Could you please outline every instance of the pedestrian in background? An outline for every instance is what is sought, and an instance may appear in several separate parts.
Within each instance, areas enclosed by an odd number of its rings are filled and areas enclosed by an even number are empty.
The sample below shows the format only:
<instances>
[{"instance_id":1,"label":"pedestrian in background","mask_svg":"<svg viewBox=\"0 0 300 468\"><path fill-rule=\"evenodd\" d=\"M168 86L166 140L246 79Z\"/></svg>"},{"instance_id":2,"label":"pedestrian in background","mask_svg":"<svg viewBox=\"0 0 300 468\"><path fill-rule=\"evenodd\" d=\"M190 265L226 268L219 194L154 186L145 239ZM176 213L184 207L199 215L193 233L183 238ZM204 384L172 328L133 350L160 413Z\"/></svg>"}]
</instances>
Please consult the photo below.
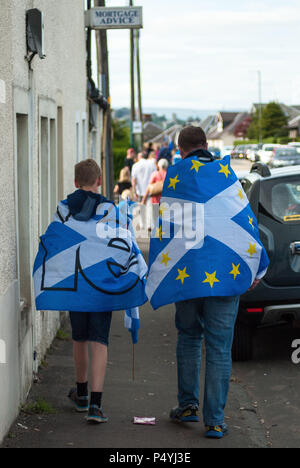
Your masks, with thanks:
<instances>
[{"instance_id":1,"label":"pedestrian in background","mask_svg":"<svg viewBox=\"0 0 300 468\"><path fill-rule=\"evenodd\" d=\"M169 165L168 161L165 159L161 159L157 164L158 170L152 173L149 183L148 187L144 196L142 202L145 205L150 195L152 204L159 204L161 199L161 195L163 190L163 187Z\"/></svg>"},{"instance_id":2,"label":"pedestrian in background","mask_svg":"<svg viewBox=\"0 0 300 468\"><path fill-rule=\"evenodd\" d=\"M144 153L140 153L140 160L133 166L132 171L132 183L134 191L138 201L141 202L146 192L152 173L156 171L156 166L154 160L148 158L148 156Z\"/></svg>"},{"instance_id":3,"label":"pedestrian in background","mask_svg":"<svg viewBox=\"0 0 300 468\"><path fill-rule=\"evenodd\" d=\"M134 149L133 148L129 148L127 151L127 155L124 161L124 167L128 167L131 173L131 171L136 159L136 153Z\"/></svg>"},{"instance_id":4,"label":"pedestrian in background","mask_svg":"<svg viewBox=\"0 0 300 468\"><path fill-rule=\"evenodd\" d=\"M131 177L129 167L125 167L120 171L120 175L119 180L116 184L114 190L114 194L117 195L122 196L123 191L126 190L130 190L132 187Z\"/></svg>"},{"instance_id":5,"label":"pedestrian in background","mask_svg":"<svg viewBox=\"0 0 300 468\"><path fill-rule=\"evenodd\" d=\"M170 149L169 148L169 144L166 142L164 142L158 154L157 161L158 161L161 159L166 159L168 162L170 166L172 162L172 154Z\"/></svg>"}]
</instances>

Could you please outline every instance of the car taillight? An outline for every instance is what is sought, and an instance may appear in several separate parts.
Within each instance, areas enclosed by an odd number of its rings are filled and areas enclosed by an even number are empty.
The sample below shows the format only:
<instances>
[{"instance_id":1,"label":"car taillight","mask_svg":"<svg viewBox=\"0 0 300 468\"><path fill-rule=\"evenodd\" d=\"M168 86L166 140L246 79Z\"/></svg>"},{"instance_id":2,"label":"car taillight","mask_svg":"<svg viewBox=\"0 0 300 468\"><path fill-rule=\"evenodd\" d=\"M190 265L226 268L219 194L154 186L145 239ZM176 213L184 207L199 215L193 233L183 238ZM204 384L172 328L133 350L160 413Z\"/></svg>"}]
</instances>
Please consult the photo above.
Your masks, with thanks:
<instances>
[{"instance_id":1,"label":"car taillight","mask_svg":"<svg viewBox=\"0 0 300 468\"><path fill-rule=\"evenodd\" d=\"M248 308L246 309L248 313L261 313L263 312L263 308Z\"/></svg>"}]
</instances>

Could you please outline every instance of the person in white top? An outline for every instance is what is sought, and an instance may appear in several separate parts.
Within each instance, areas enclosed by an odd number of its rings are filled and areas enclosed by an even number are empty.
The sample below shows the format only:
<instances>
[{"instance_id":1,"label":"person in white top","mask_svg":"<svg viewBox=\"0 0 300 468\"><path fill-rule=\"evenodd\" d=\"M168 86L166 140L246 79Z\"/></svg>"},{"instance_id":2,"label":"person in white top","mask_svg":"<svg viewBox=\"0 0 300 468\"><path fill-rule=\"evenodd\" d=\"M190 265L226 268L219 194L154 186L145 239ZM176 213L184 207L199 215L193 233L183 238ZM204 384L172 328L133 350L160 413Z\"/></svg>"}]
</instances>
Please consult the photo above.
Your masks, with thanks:
<instances>
[{"instance_id":1,"label":"person in white top","mask_svg":"<svg viewBox=\"0 0 300 468\"><path fill-rule=\"evenodd\" d=\"M155 160L149 158L143 153L138 154L138 162L133 165L132 172L132 185L135 196L137 201L141 203L146 193L149 183L152 174L157 170L156 167ZM141 231L144 231L145 238L151 229L151 212L149 212L149 203L146 205L139 204L139 211L137 214L137 220L139 220L139 227Z\"/></svg>"},{"instance_id":2,"label":"person in white top","mask_svg":"<svg viewBox=\"0 0 300 468\"><path fill-rule=\"evenodd\" d=\"M142 154L141 158L138 162L133 165L132 172L132 183L135 194L137 196L138 202L142 200L147 190L152 173L156 171L156 165L154 159L148 159L146 155Z\"/></svg>"}]
</instances>

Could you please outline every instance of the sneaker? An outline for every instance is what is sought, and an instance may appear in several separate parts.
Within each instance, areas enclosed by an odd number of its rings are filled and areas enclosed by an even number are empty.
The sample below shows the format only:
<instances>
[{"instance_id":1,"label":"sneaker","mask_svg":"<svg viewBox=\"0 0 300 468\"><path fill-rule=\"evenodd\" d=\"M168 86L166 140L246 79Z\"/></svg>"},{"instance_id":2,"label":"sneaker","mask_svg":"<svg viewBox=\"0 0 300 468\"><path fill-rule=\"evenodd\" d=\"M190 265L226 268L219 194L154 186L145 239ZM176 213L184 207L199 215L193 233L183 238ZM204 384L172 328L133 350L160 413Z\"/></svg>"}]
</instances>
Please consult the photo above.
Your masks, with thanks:
<instances>
[{"instance_id":1,"label":"sneaker","mask_svg":"<svg viewBox=\"0 0 300 468\"><path fill-rule=\"evenodd\" d=\"M170 413L170 419L174 421L181 422L199 422L199 419L197 414L198 408L196 405L189 405L183 408L179 407L177 407L172 409Z\"/></svg>"},{"instance_id":2,"label":"sneaker","mask_svg":"<svg viewBox=\"0 0 300 468\"><path fill-rule=\"evenodd\" d=\"M90 405L88 412L87 421L90 423L106 423L108 420L108 418L103 414L102 409L95 405Z\"/></svg>"},{"instance_id":3,"label":"sneaker","mask_svg":"<svg viewBox=\"0 0 300 468\"><path fill-rule=\"evenodd\" d=\"M77 389L76 388L72 388L69 393L68 396L68 397L75 406L77 412L87 412L89 407L89 400L88 396L79 397L77 393Z\"/></svg>"},{"instance_id":4,"label":"sneaker","mask_svg":"<svg viewBox=\"0 0 300 468\"><path fill-rule=\"evenodd\" d=\"M211 426L207 426L206 429L205 437L208 438L220 439L227 435L229 431L228 432L228 428L226 424L221 424L223 425Z\"/></svg>"}]
</instances>

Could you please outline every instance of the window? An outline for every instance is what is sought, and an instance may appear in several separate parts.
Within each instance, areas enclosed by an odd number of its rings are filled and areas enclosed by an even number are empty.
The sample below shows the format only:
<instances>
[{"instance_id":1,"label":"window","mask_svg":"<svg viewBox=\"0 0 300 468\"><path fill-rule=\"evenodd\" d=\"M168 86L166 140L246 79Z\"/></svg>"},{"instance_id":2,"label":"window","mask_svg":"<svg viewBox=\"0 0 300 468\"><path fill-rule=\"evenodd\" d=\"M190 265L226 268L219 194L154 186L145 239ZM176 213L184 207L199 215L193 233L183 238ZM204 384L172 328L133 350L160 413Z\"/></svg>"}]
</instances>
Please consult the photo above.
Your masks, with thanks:
<instances>
[{"instance_id":1,"label":"window","mask_svg":"<svg viewBox=\"0 0 300 468\"><path fill-rule=\"evenodd\" d=\"M76 161L77 163L80 162L80 143L79 126L79 122L76 122Z\"/></svg>"},{"instance_id":2,"label":"window","mask_svg":"<svg viewBox=\"0 0 300 468\"><path fill-rule=\"evenodd\" d=\"M40 120L40 182L41 204L41 232L44 233L52 219L57 206L58 196L58 189L57 174L58 170L57 155L57 126L56 119L42 116Z\"/></svg>"},{"instance_id":3,"label":"window","mask_svg":"<svg viewBox=\"0 0 300 468\"><path fill-rule=\"evenodd\" d=\"M300 221L300 180L297 182L290 182L292 183L285 182L276 184L272 188L272 193L271 197L272 201L272 210L273 214L281 219L286 222Z\"/></svg>"},{"instance_id":4,"label":"window","mask_svg":"<svg viewBox=\"0 0 300 468\"><path fill-rule=\"evenodd\" d=\"M42 233L44 233L49 223L50 215L50 186L49 181L50 177L49 150L49 141L48 122L48 118L42 117L41 120L40 134L41 156L41 229Z\"/></svg>"},{"instance_id":5,"label":"window","mask_svg":"<svg viewBox=\"0 0 300 468\"><path fill-rule=\"evenodd\" d=\"M63 148L63 108L58 106L57 111L57 177L58 199L61 200L64 198L64 171Z\"/></svg>"},{"instance_id":6,"label":"window","mask_svg":"<svg viewBox=\"0 0 300 468\"><path fill-rule=\"evenodd\" d=\"M16 177L17 181L16 187L17 191L17 219L18 269L18 273L20 292L20 301L30 306L31 290L31 279L30 256L30 201L29 158L28 120L28 115L16 114L16 149L17 171Z\"/></svg>"}]
</instances>

